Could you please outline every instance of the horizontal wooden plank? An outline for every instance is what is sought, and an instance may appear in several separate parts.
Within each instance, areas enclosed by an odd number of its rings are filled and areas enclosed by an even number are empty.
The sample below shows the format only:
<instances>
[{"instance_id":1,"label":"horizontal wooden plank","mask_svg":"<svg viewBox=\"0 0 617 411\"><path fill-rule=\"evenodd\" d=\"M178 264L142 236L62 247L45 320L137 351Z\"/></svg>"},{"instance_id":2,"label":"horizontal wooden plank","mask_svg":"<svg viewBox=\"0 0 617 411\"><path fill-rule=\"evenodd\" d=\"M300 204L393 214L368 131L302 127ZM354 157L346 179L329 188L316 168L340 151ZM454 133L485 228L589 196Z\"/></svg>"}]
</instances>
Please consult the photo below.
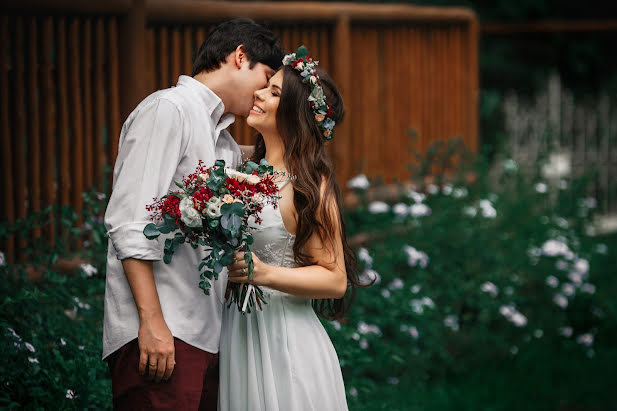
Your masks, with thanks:
<instances>
[{"instance_id":1,"label":"horizontal wooden plank","mask_svg":"<svg viewBox=\"0 0 617 411\"><path fill-rule=\"evenodd\" d=\"M241 16L259 20L266 20L279 22L290 21L307 21L334 22L339 16L344 15L353 21L381 22L385 23L394 21L441 22L465 22L477 19L476 15L471 9L459 7L432 7L403 4L371 4L336 2L234 2L178 0L171 2L167 0L148 0L146 7L149 20L171 22L177 21L186 22L199 22L228 19Z\"/></svg>"},{"instance_id":2,"label":"horizontal wooden plank","mask_svg":"<svg viewBox=\"0 0 617 411\"><path fill-rule=\"evenodd\" d=\"M559 21L553 20L551 21L545 21L518 23L488 22L480 24L481 32L487 34L507 34L530 33L543 32L547 33L560 32L592 32L617 31L617 20L593 20Z\"/></svg>"}]
</instances>

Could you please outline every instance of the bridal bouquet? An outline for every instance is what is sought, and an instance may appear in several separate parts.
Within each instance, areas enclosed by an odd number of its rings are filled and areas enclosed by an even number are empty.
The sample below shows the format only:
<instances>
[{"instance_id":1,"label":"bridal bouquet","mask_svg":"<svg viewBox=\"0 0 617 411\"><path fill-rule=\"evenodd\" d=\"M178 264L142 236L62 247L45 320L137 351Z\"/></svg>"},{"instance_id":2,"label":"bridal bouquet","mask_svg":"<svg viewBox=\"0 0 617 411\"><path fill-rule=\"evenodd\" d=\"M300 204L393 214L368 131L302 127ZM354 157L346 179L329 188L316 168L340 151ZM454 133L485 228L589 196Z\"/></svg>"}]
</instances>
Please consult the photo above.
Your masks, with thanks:
<instances>
[{"instance_id":1,"label":"bridal bouquet","mask_svg":"<svg viewBox=\"0 0 617 411\"><path fill-rule=\"evenodd\" d=\"M176 249L185 242L195 248L202 246L211 248L211 252L203 259L198 268L200 275L199 287L209 296L212 278L216 279L224 267L232 263L234 253L241 250L245 252L244 257L249 269L248 276L252 280L254 266L250 249L253 239L249 231L248 220L252 215L258 225L262 223L259 214L266 204L271 203L276 207L278 199L278 187L275 182L276 174L271 166L264 160L257 164L248 160L237 170L226 168L224 160L217 160L214 166L208 168L200 161L195 173L189 175L180 182L175 182L180 190L171 192L146 207L155 223L148 224L142 232L149 239L156 239L160 234L177 233L165 241L163 262L169 264ZM261 309L265 302L262 290L255 286L246 284L230 283L231 293L229 304L236 303L241 312L245 312L256 305Z\"/></svg>"}]
</instances>

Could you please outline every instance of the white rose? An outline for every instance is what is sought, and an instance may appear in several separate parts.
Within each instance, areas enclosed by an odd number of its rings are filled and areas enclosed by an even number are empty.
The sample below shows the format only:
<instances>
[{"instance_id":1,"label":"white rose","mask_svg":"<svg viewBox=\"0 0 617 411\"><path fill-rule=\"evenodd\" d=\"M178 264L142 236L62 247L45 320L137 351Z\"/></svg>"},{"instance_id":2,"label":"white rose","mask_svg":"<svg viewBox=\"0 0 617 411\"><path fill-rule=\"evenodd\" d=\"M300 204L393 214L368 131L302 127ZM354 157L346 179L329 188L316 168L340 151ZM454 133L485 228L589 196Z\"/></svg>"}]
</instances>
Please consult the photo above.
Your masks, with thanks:
<instances>
[{"instance_id":1,"label":"white rose","mask_svg":"<svg viewBox=\"0 0 617 411\"><path fill-rule=\"evenodd\" d=\"M258 184L261 180L261 179L259 176L255 175L248 175L246 179L246 182L249 184L254 185Z\"/></svg>"},{"instance_id":2,"label":"white rose","mask_svg":"<svg viewBox=\"0 0 617 411\"><path fill-rule=\"evenodd\" d=\"M296 69L299 70L303 70L304 68L304 64L303 62L299 62L296 66Z\"/></svg>"},{"instance_id":3,"label":"white rose","mask_svg":"<svg viewBox=\"0 0 617 411\"><path fill-rule=\"evenodd\" d=\"M206 213L208 217L212 218L216 218L221 216L220 208L218 204L214 203L209 203L206 209Z\"/></svg>"},{"instance_id":4,"label":"white rose","mask_svg":"<svg viewBox=\"0 0 617 411\"><path fill-rule=\"evenodd\" d=\"M193 203L191 199L187 197L182 200L179 205L181 216L181 220L189 227L202 227L202 220L200 215L198 211L194 209Z\"/></svg>"},{"instance_id":5,"label":"white rose","mask_svg":"<svg viewBox=\"0 0 617 411\"><path fill-rule=\"evenodd\" d=\"M234 197L232 195L228 194L226 194L223 198L223 202L229 204L234 202Z\"/></svg>"},{"instance_id":6,"label":"white rose","mask_svg":"<svg viewBox=\"0 0 617 411\"><path fill-rule=\"evenodd\" d=\"M261 193L257 193L252 197L252 201L256 203L262 203L264 201L264 197Z\"/></svg>"},{"instance_id":7,"label":"white rose","mask_svg":"<svg viewBox=\"0 0 617 411\"><path fill-rule=\"evenodd\" d=\"M311 76L310 79L311 84L317 84L317 80L316 76Z\"/></svg>"}]
</instances>

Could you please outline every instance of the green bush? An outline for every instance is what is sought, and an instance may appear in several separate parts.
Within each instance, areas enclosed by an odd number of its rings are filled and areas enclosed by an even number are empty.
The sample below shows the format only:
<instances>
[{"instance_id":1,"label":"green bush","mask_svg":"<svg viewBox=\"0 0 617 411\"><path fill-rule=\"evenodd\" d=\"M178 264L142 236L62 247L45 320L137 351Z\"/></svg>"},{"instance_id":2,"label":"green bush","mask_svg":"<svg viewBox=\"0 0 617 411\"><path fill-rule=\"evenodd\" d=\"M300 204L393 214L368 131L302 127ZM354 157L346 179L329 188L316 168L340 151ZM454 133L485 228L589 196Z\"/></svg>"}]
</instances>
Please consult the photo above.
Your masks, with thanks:
<instances>
[{"instance_id":1,"label":"green bush","mask_svg":"<svg viewBox=\"0 0 617 411\"><path fill-rule=\"evenodd\" d=\"M3 254L0 270L7 283L0 293L2 307L0 321L1 354L3 359L0 365L0 407L10 409L102 409L111 408L111 386L106 364L101 359L105 255L107 244L101 215L105 205L104 195L84 195L86 207L82 215L83 226L75 227L79 216L69 209L50 209L12 225L2 224L0 230L1 236L15 235L27 237L34 228L48 226L51 216L70 232L67 237L60 236L54 248L42 240L25 250L29 265L7 265ZM49 268L62 257L69 257L68 243L83 240L83 247L77 254L93 263L81 266L77 275L67 275ZM44 271L44 281L33 284L28 281L25 269L28 266Z\"/></svg>"},{"instance_id":2,"label":"green bush","mask_svg":"<svg viewBox=\"0 0 617 411\"><path fill-rule=\"evenodd\" d=\"M534 409L605 409L617 407L617 400L609 389L613 366L617 360L616 314L614 270L615 237L603 240L587 236L596 201L584 195L590 175L574 181L542 182L539 171L523 174L511 159L490 170L482 160L474 161L453 184L432 185L419 178L417 191L407 190L394 205L378 202L366 203L347 214L351 234L370 233L371 242L358 253L365 266L364 278L378 278L378 284L360 291L347 323L326 323L342 362L351 410L453 409L527 410Z\"/></svg>"}]
</instances>

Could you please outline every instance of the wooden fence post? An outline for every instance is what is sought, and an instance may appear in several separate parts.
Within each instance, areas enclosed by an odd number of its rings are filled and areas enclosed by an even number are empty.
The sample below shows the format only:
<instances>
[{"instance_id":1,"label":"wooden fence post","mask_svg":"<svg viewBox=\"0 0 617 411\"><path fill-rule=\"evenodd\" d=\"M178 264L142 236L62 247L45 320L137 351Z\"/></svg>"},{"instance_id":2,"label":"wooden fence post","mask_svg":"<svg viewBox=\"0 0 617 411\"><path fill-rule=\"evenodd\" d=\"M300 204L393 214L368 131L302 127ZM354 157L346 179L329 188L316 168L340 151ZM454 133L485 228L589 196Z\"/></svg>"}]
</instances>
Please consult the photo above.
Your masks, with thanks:
<instances>
[{"instance_id":1,"label":"wooden fence post","mask_svg":"<svg viewBox=\"0 0 617 411\"><path fill-rule=\"evenodd\" d=\"M145 46L146 48L146 15L145 0L134 0L133 5L127 16L122 20L120 44L121 48L120 75L120 92L121 122L123 122L130 113L141 100L145 97L148 90L145 73L146 69ZM118 139L119 135L113 135L109 137L113 139ZM115 163L115 157L110 161Z\"/></svg>"},{"instance_id":2,"label":"wooden fence post","mask_svg":"<svg viewBox=\"0 0 617 411\"><path fill-rule=\"evenodd\" d=\"M335 80L344 101L349 101L351 82L350 76L351 72L350 68L352 63L351 58L351 36L350 19L347 14L340 14L336 20L334 34L333 63L333 79ZM350 147L351 140L350 131L350 121L351 116L347 113L346 118L336 129L337 136L331 153L337 175L349 175L351 166L349 159L345 158L346 147Z\"/></svg>"}]
</instances>

